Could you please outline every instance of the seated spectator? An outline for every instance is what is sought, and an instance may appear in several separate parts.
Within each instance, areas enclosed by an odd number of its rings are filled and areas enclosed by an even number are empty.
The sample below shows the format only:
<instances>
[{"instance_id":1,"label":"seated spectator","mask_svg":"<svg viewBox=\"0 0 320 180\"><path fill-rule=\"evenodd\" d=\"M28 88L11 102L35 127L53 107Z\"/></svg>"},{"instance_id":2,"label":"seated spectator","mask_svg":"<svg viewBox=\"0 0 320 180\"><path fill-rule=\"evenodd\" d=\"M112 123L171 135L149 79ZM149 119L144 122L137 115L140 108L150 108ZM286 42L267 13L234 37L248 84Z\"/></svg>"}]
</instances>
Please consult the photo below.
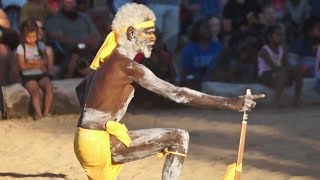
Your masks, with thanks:
<instances>
[{"instance_id":1,"label":"seated spectator","mask_svg":"<svg viewBox=\"0 0 320 180\"><path fill-rule=\"evenodd\" d=\"M19 43L19 37L17 33L13 31L12 31L10 22L5 12L0 9L0 86L7 85L13 83L21 82L20 81L20 71L17 65L16 60L13 55L15 54L13 52Z\"/></svg>"},{"instance_id":2,"label":"seated spectator","mask_svg":"<svg viewBox=\"0 0 320 180\"><path fill-rule=\"evenodd\" d=\"M223 49L220 55L217 59L216 66L211 66L207 72L206 76L206 80L213 81L227 82L244 83L251 83L256 82L257 76L256 77L257 58L257 54L259 45L256 36L246 32L235 34L232 38L233 42L231 46Z\"/></svg>"},{"instance_id":3,"label":"seated spectator","mask_svg":"<svg viewBox=\"0 0 320 180\"><path fill-rule=\"evenodd\" d=\"M290 85L294 82L294 95L293 106L299 106L301 102L300 101L301 92L303 84L302 77L301 73L295 69L287 66L285 49L283 47L283 41L284 35L282 30L280 26L270 26L266 33L266 43L259 52L258 59L258 72L260 80L263 84L272 88L275 90L274 107L279 106L280 98L285 87Z\"/></svg>"},{"instance_id":4,"label":"seated spectator","mask_svg":"<svg viewBox=\"0 0 320 180\"><path fill-rule=\"evenodd\" d=\"M38 40L38 34L39 28L34 20L27 20L21 24L21 44L17 48L16 52L17 54L22 76L22 85L26 88L30 95L31 102L35 115L35 119L39 119L49 114L53 98L53 86L51 81L47 75L48 71L48 59L46 51L46 47L44 43ZM41 110L40 95L39 89L41 88L44 92L44 106L43 111Z\"/></svg>"},{"instance_id":5,"label":"seated spectator","mask_svg":"<svg viewBox=\"0 0 320 180\"><path fill-rule=\"evenodd\" d=\"M48 19L45 24L45 30L47 33L49 39L52 43L55 50L61 51L62 46L63 61L59 63L60 69L60 78L67 77L72 77L73 75L70 70L67 75L68 66L74 66L75 62L73 54L77 52L78 45L87 47L89 53L95 55L101 43L101 36L91 18L87 14L79 12L77 9L76 2L75 0L61 0L59 3L59 10L56 16Z\"/></svg>"},{"instance_id":6,"label":"seated spectator","mask_svg":"<svg viewBox=\"0 0 320 180\"><path fill-rule=\"evenodd\" d=\"M39 28L38 36L38 40L44 42L46 45L46 52L48 56L48 75L52 78L56 79L59 71L59 67L57 65L56 67L55 58L54 52L52 46L48 43L47 43L44 30L43 23L41 20L36 20L36 22Z\"/></svg>"},{"instance_id":7,"label":"seated spectator","mask_svg":"<svg viewBox=\"0 0 320 180\"><path fill-rule=\"evenodd\" d=\"M88 73L90 70L90 66L92 59L93 61L94 56L93 52L90 52L90 48L85 45L87 44L81 43L80 43L75 49L71 51L71 56L69 62L69 63L66 74L65 73L65 78L80 77L85 77Z\"/></svg>"},{"instance_id":8,"label":"seated spectator","mask_svg":"<svg viewBox=\"0 0 320 180\"><path fill-rule=\"evenodd\" d=\"M199 19L193 26L190 34L190 38L191 42L187 44L183 49L181 55L181 65L182 73L181 80L183 86L191 87L189 88L200 90L201 88L201 83L207 70L210 66L214 66L218 56L223 47L220 43L212 40L212 34L210 31L208 21L207 19Z\"/></svg>"},{"instance_id":9,"label":"seated spectator","mask_svg":"<svg viewBox=\"0 0 320 180\"><path fill-rule=\"evenodd\" d=\"M77 1L77 6L78 10L85 13L87 11L92 8L93 8L94 1L92 0L77 0L76 3Z\"/></svg>"},{"instance_id":10,"label":"seated spectator","mask_svg":"<svg viewBox=\"0 0 320 180\"><path fill-rule=\"evenodd\" d=\"M299 68L301 72L302 72L304 77L314 77L315 61L316 53L315 42L319 40L320 38L320 21L317 19L309 19L309 20L305 22L303 34L299 37L290 45L288 59L290 66L294 67Z\"/></svg>"},{"instance_id":11,"label":"seated spectator","mask_svg":"<svg viewBox=\"0 0 320 180\"><path fill-rule=\"evenodd\" d=\"M259 47L261 47L260 42L257 35L256 34L252 34L249 32L243 32L245 33L241 33L238 42L235 46L235 53L236 57L234 59L237 61L235 62L237 69L236 75L234 80L235 82L246 83L252 83L256 82L257 78L257 59L258 55Z\"/></svg>"},{"instance_id":12,"label":"seated spectator","mask_svg":"<svg viewBox=\"0 0 320 180\"><path fill-rule=\"evenodd\" d=\"M215 66L210 66L206 73L205 77L205 81L228 82L235 82L236 76L236 74L238 70L238 64L235 59L236 54L235 53L234 49L230 47L223 49L222 50L220 54L217 58L217 61Z\"/></svg>"},{"instance_id":13,"label":"seated spectator","mask_svg":"<svg viewBox=\"0 0 320 180\"><path fill-rule=\"evenodd\" d=\"M206 73L205 77L205 81L212 81L227 82L231 82L234 80L235 76L236 69L234 65L235 65L234 60L235 55L234 54L233 48L226 48L222 49L220 54L217 58L217 62L213 61L213 65L209 65L209 67ZM219 37L221 25L220 20L217 16L209 16L208 18L208 22L209 28L212 34L212 40L219 43Z\"/></svg>"},{"instance_id":14,"label":"seated spectator","mask_svg":"<svg viewBox=\"0 0 320 180\"><path fill-rule=\"evenodd\" d=\"M21 23L28 19L34 19L39 20L43 22L51 15L53 14L47 1L48 0L29 0L22 6L21 10L20 23Z\"/></svg>"},{"instance_id":15,"label":"seated spectator","mask_svg":"<svg viewBox=\"0 0 320 180\"><path fill-rule=\"evenodd\" d=\"M310 6L311 6L311 10L310 14L311 12L311 17L316 18L320 18L320 1L318 0L309 0Z\"/></svg>"},{"instance_id":16,"label":"seated spectator","mask_svg":"<svg viewBox=\"0 0 320 180\"><path fill-rule=\"evenodd\" d=\"M310 12L311 8L307 0L288 0L285 4L285 12L283 21L289 31L287 33L287 43L289 44L298 37L301 32L302 27L304 22L310 17Z\"/></svg>"},{"instance_id":17,"label":"seated spectator","mask_svg":"<svg viewBox=\"0 0 320 180\"><path fill-rule=\"evenodd\" d=\"M267 0L270 4L274 12L275 13L273 13L276 19L282 19L285 13L285 4L287 0L271 0L271 3L270 0Z\"/></svg>"},{"instance_id":18,"label":"seated spectator","mask_svg":"<svg viewBox=\"0 0 320 180\"><path fill-rule=\"evenodd\" d=\"M316 83L315 84L315 89L320 95L320 46L318 46L317 51L316 61L315 74Z\"/></svg>"},{"instance_id":19,"label":"seated spectator","mask_svg":"<svg viewBox=\"0 0 320 180\"><path fill-rule=\"evenodd\" d=\"M246 20L248 14L253 13L258 13L261 11L261 7L260 6L256 0L229 0L225 6L223 12L224 21L230 21L231 24L234 29L236 29L240 28L240 25L243 25Z\"/></svg>"},{"instance_id":20,"label":"seated spectator","mask_svg":"<svg viewBox=\"0 0 320 180\"><path fill-rule=\"evenodd\" d=\"M9 82L9 72L8 72L10 65L9 67L10 62L11 52L9 48L4 42L0 41L0 86L7 85ZM0 36L1 34L0 40L1 40L4 33L6 31L11 28L11 25L9 20L5 12L1 9L0 10ZM0 88L1 90L1 86ZM0 100L2 100L1 98Z\"/></svg>"},{"instance_id":21,"label":"seated spectator","mask_svg":"<svg viewBox=\"0 0 320 180\"><path fill-rule=\"evenodd\" d=\"M171 52L175 52L175 51L177 47L179 30L179 20L180 4L183 3L179 0L164 0L166 1L160 0L150 0L147 5L154 13L156 17L156 26L163 35L163 40L166 45L167 49Z\"/></svg>"},{"instance_id":22,"label":"seated spectator","mask_svg":"<svg viewBox=\"0 0 320 180\"><path fill-rule=\"evenodd\" d=\"M11 34L15 34L16 33L12 33L10 19L9 21L8 17L5 12L1 9L0 10L0 119L5 117L3 99L2 89L1 86L4 86L14 82L18 82L20 77L18 76L19 74L19 69L14 67L17 67L13 58L13 54L10 46L14 46L15 42L14 41L16 36L11 36Z\"/></svg>"},{"instance_id":23,"label":"seated spectator","mask_svg":"<svg viewBox=\"0 0 320 180\"><path fill-rule=\"evenodd\" d=\"M219 38L221 27L221 22L219 17L217 16L208 16L208 23L210 30L210 31L212 34L212 40L217 42L220 41Z\"/></svg>"},{"instance_id":24,"label":"seated spectator","mask_svg":"<svg viewBox=\"0 0 320 180\"><path fill-rule=\"evenodd\" d=\"M157 38L150 58L141 58L140 56L144 54L139 54L135 57L135 61L139 62L147 67L158 77L170 83L175 84L176 74L173 63L172 55L170 51L167 50L164 43L162 39L162 36L159 32L156 36ZM145 108L151 107L168 108L168 105L172 105L175 104L165 98L143 88L135 84L135 97L133 100L134 106L142 106Z\"/></svg>"},{"instance_id":25,"label":"seated spectator","mask_svg":"<svg viewBox=\"0 0 320 180\"><path fill-rule=\"evenodd\" d=\"M58 10L58 1L60 0L47 0L49 6L53 15L55 15Z\"/></svg>"},{"instance_id":26,"label":"seated spectator","mask_svg":"<svg viewBox=\"0 0 320 180\"><path fill-rule=\"evenodd\" d=\"M285 5L286 10L285 11L285 16L289 16L287 17L290 18L295 25L302 25L304 21L308 19L310 16L310 9L311 11L310 5L309 5L307 0L288 0Z\"/></svg>"}]
</instances>

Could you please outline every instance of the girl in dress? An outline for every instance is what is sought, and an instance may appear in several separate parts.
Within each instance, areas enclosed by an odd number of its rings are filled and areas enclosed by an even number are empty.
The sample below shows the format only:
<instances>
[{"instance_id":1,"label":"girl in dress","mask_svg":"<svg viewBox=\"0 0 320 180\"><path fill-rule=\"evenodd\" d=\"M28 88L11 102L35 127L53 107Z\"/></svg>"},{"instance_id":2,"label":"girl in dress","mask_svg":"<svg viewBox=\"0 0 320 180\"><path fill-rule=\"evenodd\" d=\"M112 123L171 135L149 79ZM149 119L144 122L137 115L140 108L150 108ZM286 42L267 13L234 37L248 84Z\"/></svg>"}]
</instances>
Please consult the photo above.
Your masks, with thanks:
<instances>
[{"instance_id":1,"label":"girl in dress","mask_svg":"<svg viewBox=\"0 0 320 180\"><path fill-rule=\"evenodd\" d=\"M35 114L35 118L38 119L48 115L50 111L51 106L53 97L53 87L52 83L47 74L48 70L48 57L46 53L46 47L44 43L38 40L39 29L37 24L35 20L28 19L22 23L21 28L21 44L18 46L16 51L21 72L22 76L22 85L26 88L30 95L32 106ZM41 110L40 99L40 94L39 89L41 88L44 93L44 104L43 111Z\"/></svg>"},{"instance_id":2,"label":"girl in dress","mask_svg":"<svg viewBox=\"0 0 320 180\"><path fill-rule=\"evenodd\" d=\"M301 91L303 83L301 73L295 69L287 66L287 60L285 51L283 45L284 34L280 26L275 25L269 27L266 33L266 41L264 45L259 52L258 57L258 74L260 79L263 84L273 88L275 91L274 105L277 106L279 105L280 97L285 87L294 83L294 98L293 105L296 106L300 105L300 99Z\"/></svg>"}]
</instances>

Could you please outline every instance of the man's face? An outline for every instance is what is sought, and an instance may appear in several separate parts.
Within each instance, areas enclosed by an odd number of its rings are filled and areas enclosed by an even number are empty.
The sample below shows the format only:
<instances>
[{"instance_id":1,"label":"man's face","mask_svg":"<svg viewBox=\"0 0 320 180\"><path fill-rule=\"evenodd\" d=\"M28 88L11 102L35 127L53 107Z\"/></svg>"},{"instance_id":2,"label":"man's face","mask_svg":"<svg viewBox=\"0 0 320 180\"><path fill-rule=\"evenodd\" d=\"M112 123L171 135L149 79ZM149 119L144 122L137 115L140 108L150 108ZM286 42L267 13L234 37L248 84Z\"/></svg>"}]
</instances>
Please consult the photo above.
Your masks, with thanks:
<instances>
[{"instance_id":1,"label":"man's face","mask_svg":"<svg viewBox=\"0 0 320 180\"><path fill-rule=\"evenodd\" d=\"M142 53L143 53L145 57L149 58L151 55L152 50L156 40L156 37L154 33L155 32L155 28L153 27L149 27L151 28L147 28L139 30L138 31L136 38L136 42L137 50Z\"/></svg>"},{"instance_id":2,"label":"man's face","mask_svg":"<svg viewBox=\"0 0 320 180\"><path fill-rule=\"evenodd\" d=\"M65 16L73 20L75 20L77 17L77 9L75 0L62 0L60 7L61 7L61 11L64 15Z\"/></svg>"},{"instance_id":3,"label":"man's face","mask_svg":"<svg viewBox=\"0 0 320 180\"><path fill-rule=\"evenodd\" d=\"M76 1L74 0L62 0L62 4L61 5L62 7L61 8L65 11L71 11L75 9L76 7Z\"/></svg>"},{"instance_id":4,"label":"man's face","mask_svg":"<svg viewBox=\"0 0 320 180\"><path fill-rule=\"evenodd\" d=\"M210 29L211 32L213 36L217 36L219 33L221 28L220 21L218 18L214 17L212 17L208 22Z\"/></svg>"}]
</instances>

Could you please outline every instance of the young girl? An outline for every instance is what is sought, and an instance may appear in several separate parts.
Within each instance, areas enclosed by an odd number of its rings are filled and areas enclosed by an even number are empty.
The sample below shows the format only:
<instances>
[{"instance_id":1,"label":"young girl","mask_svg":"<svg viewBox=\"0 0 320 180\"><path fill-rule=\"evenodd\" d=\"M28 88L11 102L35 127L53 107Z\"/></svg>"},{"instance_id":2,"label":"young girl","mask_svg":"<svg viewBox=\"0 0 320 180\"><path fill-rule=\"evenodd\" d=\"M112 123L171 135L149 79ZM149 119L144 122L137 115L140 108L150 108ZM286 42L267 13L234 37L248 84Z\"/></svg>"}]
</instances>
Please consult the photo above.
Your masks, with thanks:
<instances>
[{"instance_id":1,"label":"young girl","mask_svg":"<svg viewBox=\"0 0 320 180\"><path fill-rule=\"evenodd\" d=\"M276 26L271 26L267 29L266 36L266 42L259 52L258 57L258 73L259 77L263 84L273 88L275 90L275 94L274 105L277 106L279 105L280 97L285 87L292 84L294 82L295 89L293 105L297 107L300 103L300 98L302 86L302 75L296 70L287 66L286 59L287 61L286 54L282 45L283 35L284 37L281 27L274 25Z\"/></svg>"},{"instance_id":2,"label":"young girl","mask_svg":"<svg viewBox=\"0 0 320 180\"><path fill-rule=\"evenodd\" d=\"M21 28L21 39L22 41L17 48L17 54L22 76L22 84L27 90L30 94L32 104L36 119L42 118L44 116L48 115L51 107L53 96L53 87L51 82L47 75L48 69L48 63L46 51L46 47L44 43L39 41L38 38L39 29L36 22L33 20L28 19L22 23ZM39 87L43 90L45 95L44 100L44 108L42 112L41 108L40 101L40 96Z\"/></svg>"}]
</instances>

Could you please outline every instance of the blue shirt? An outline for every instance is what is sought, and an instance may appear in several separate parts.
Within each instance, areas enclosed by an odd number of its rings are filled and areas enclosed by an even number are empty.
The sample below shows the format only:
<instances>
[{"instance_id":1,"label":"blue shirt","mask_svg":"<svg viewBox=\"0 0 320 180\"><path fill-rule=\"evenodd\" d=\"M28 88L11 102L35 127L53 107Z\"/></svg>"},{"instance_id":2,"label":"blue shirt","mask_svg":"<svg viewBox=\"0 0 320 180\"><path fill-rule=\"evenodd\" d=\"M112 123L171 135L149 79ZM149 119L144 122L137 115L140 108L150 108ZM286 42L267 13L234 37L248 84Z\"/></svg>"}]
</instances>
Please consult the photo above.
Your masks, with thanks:
<instances>
[{"instance_id":1,"label":"blue shirt","mask_svg":"<svg viewBox=\"0 0 320 180\"><path fill-rule=\"evenodd\" d=\"M193 76L198 77L202 76L209 67L218 65L217 64L217 58L221 51L223 47L223 45L218 42L211 42L208 48L204 49L203 49L196 43L190 43L185 46L182 51L181 58L181 63L182 69L184 72L188 72L187 76L188 75L195 75Z\"/></svg>"}]
</instances>

